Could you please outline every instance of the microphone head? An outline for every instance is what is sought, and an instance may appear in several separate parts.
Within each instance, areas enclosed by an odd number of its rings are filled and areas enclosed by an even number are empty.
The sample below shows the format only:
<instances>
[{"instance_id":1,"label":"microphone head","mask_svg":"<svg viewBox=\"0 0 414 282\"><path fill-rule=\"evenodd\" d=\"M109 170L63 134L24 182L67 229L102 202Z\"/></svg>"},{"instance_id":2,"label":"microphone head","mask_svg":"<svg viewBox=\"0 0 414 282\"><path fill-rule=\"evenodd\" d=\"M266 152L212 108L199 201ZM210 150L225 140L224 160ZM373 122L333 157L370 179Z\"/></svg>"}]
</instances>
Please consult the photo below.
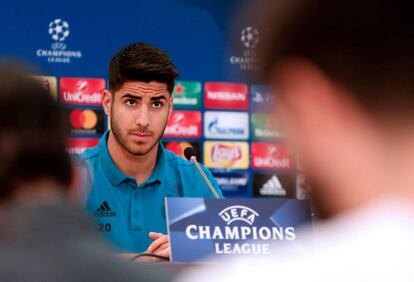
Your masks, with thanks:
<instances>
[{"instance_id":1,"label":"microphone head","mask_svg":"<svg viewBox=\"0 0 414 282\"><path fill-rule=\"evenodd\" d=\"M186 149L185 147L184 153L184 157L185 155L186 159L190 160L192 158L190 157L196 156L196 152L194 148L192 147L187 147Z\"/></svg>"}]
</instances>

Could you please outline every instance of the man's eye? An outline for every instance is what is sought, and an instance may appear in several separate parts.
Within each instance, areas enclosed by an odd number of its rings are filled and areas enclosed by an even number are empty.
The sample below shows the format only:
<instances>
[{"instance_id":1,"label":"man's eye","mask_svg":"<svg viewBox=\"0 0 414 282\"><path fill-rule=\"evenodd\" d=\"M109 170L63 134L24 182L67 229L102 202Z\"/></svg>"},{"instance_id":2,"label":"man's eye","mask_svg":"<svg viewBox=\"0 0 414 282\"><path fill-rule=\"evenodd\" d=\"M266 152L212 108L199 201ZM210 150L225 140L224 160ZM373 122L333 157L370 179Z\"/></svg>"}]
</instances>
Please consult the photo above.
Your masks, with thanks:
<instances>
[{"instance_id":1,"label":"man's eye","mask_svg":"<svg viewBox=\"0 0 414 282\"><path fill-rule=\"evenodd\" d=\"M163 105L163 103L159 101L154 101L153 104L152 104L154 108L161 108Z\"/></svg>"},{"instance_id":2,"label":"man's eye","mask_svg":"<svg viewBox=\"0 0 414 282\"><path fill-rule=\"evenodd\" d=\"M136 105L136 101L132 99L128 99L127 101L126 99L126 104L129 106L135 106Z\"/></svg>"}]
</instances>

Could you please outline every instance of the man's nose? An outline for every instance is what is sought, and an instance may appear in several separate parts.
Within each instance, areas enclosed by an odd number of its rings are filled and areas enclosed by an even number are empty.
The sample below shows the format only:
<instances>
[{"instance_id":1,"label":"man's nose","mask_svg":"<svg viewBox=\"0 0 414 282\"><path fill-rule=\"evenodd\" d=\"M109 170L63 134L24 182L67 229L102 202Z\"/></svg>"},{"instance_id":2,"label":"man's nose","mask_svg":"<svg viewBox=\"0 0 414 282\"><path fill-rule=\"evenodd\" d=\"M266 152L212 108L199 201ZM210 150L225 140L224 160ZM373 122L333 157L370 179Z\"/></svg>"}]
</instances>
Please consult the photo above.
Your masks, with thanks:
<instances>
[{"instance_id":1,"label":"man's nose","mask_svg":"<svg viewBox=\"0 0 414 282\"><path fill-rule=\"evenodd\" d=\"M141 127L145 128L149 126L149 114L147 106L144 105L139 109L136 120L136 124L140 127Z\"/></svg>"}]
</instances>

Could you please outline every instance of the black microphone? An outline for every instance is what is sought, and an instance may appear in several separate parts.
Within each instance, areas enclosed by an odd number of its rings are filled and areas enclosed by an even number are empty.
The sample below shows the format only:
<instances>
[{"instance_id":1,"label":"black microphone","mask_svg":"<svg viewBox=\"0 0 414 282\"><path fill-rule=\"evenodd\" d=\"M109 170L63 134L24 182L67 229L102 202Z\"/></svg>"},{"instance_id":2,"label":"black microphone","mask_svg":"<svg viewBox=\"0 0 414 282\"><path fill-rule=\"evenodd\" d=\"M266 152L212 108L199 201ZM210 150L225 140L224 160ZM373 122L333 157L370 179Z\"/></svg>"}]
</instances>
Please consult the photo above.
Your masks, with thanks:
<instances>
[{"instance_id":1,"label":"black microphone","mask_svg":"<svg viewBox=\"0 0 414 282\"><path fill-rule=\"evenodd\" d=\"M191 161L191 157L194 157L192 156L196 157L196 152L194 148L192 147L187 147L186 149L185 147L184 153L184 157L185 155L186 159Z\"/></svg>"},{"instance_id":2,"label":"black microphone","mask_svg":"<svg viewBox=\"0 0 414 282\"><path fill-rule=\"evenodd\" d=\"M191 147L187 147L184 151L184 155L187 159L193 163L205 182L213 195L216 199L220 199L220 197L217 192L200 166L196 158L196 153L195 149Z\"/></svg>"}]
</instances>

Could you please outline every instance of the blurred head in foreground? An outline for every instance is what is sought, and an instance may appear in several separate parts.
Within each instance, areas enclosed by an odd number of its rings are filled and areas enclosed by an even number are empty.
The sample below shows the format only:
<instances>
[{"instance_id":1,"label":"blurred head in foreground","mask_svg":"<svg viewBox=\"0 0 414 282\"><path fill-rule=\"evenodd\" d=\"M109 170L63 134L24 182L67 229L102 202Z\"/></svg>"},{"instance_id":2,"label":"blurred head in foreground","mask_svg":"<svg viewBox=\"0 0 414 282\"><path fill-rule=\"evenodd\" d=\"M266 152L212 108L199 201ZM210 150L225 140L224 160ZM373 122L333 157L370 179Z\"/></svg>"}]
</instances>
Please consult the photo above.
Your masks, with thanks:
<instances>
[{"instance_id":1,"label":"blurred head in foreground","mask_svg":"<svg viewBox=\"0 0 414 282\"><path fill-rule=\"evenodd\" d=\"M23 69L11 63L1 62L0 67L0 190L0 204L13 199L34 199L38 196L42 197L67 192L71 179L71 164L65 149L65 141L67 129L63 112L58 105L40 83L30 77Z\"/></svg>"},{"instance_id":2,"label":"blurred head in foreground","mask_svg":"<svg viewBox=\"0 0 414 282\"><path fill-rule=\"evenodd\" d=\"M414 35L412 11L414 4L408 1L374 1L289 0L277 1L260 14L264 21L262 25L263 38L260 60L263 64L263 76L276 90L278 101L278 112L292 143L297 151L306 175L312 180L315 202L325 216L334 215L366 204L381 198L395 196L414 200L414 107Z\"/></svg>"}]
</instances>

